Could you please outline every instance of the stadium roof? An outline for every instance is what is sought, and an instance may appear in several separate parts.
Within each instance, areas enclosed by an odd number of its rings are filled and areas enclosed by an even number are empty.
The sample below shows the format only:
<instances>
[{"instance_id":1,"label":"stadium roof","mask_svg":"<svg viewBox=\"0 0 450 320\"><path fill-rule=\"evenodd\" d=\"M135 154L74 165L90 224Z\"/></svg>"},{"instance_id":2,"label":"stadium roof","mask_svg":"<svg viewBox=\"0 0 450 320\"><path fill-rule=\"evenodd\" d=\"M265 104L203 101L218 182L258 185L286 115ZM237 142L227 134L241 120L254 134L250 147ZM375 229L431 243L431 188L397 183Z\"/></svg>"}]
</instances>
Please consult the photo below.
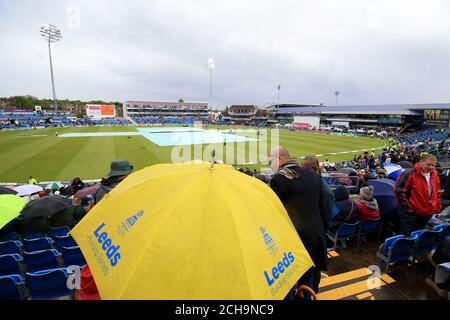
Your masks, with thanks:
<instances>
[{"instance_id":1,"label":"stadium roof","mask_svg":"<svg viewBox=\"0 0 450 320\"><path fill-rule=\"evenodd\" d=\"M295 107L288 107L284 106L279 108L276 105L272 110L273 113L284 114L300 113L301 114L350 114L371 115L375 114L382 115L386 114L405 115L420 115L422 110L431 109L450 109L450 103L441 103L437 104L403 104L381 105L361 105L339 106L310 106L298 105Z\"/></svg>"},{"instance_id":2,"label":"stadium roof","mask_svg":"<svg viewBox=\"0 0 450 320\"><path fill-rule=\"evenodd\" d=\"M174 102L166 101L144 101L129 100L125 101L125 104L130 105L148 105L159 106L163 105L168 106L203 106L208 104L208 102L186 102L172 101Z\"/></svg>"}]
</instances>

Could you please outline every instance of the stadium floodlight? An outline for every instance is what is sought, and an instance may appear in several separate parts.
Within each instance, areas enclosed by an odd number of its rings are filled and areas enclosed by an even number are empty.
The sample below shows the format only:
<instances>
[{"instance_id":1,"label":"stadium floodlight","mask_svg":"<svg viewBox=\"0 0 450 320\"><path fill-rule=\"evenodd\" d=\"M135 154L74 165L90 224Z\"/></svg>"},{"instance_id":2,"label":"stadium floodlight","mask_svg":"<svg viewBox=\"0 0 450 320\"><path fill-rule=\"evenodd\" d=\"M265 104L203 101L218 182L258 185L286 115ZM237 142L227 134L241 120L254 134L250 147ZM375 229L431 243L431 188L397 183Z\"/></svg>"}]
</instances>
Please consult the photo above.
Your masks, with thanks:
<instances>
[{"instance_id":1,"label":"stadium floodlight","mask_svg":"<svg viewBox=\"0 0 450 320\"><path fill-rule=\"evenodd\" d=\"M51 45L49 44L54 43L60 41L62 38L61 32L59 28L53 25L49 24L43 24L40 28L40 33L42 37L48 44L50 67L52 85L53 99L55 111L57 108L57 103L55 89L53 70L52 64L51 49Z\"/></svg>"},{"instance_id":2,"label":"stadium floodlight","mask_svg":"<svg viewBox=\"0 0 450 320\"><path fill-rule=\"evenodd\" d=\"M210 101L210 105L212 102L212 72L215 68L216 70L216 63L215 59L211 58L208 59L207 67L210 73L210 95L209 99Z\"/></svg>"},{"instance_id":3,"label":"stadium floodlight","mask_svg":"<svg viewBox=\"0 0 450 320\"><path fill-rule=\"evenodd\" d=\"M337 90L335 91L336 99L336 107L338 104L338 95L340 94L339 90Z\"/></svg>"},{"instance_id":4,"label":"stadium floodlight","mask_svg":"<svg viewBox=\"0 0 450 320\"><path fill-rule=\"evenodd\" d=\"M277 106L279 109L279 97L281 86L281 84L278 84L277 88L278 92L277 101Z\"/></svg>"}]
</instances>

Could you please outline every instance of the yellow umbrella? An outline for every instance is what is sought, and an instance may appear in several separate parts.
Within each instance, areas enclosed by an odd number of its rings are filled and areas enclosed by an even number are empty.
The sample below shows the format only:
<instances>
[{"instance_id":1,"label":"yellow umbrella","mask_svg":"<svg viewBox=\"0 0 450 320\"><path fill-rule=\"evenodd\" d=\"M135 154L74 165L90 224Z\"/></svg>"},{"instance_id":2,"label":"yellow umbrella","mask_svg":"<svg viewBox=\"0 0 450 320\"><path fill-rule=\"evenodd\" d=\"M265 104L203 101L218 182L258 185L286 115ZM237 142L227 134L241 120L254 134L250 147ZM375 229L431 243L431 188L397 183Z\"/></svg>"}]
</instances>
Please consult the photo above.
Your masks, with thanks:
<instances>
[{"instance_id":1,"label":"yellow umbrella","mask_svg":"<svg viewBox=\"0 0 450 320\"><path fill-rule=\"evenodd\" d=\"M283 299L296 282L313 264L290 220L282 204L269 187L259 180L239 172L227 165L214 165L204 162L185 164L162 164L151 166L131 174L96 205L71 232L83 252L98 287L102 299L181 299Z\"/></svg>"}]
</instances>

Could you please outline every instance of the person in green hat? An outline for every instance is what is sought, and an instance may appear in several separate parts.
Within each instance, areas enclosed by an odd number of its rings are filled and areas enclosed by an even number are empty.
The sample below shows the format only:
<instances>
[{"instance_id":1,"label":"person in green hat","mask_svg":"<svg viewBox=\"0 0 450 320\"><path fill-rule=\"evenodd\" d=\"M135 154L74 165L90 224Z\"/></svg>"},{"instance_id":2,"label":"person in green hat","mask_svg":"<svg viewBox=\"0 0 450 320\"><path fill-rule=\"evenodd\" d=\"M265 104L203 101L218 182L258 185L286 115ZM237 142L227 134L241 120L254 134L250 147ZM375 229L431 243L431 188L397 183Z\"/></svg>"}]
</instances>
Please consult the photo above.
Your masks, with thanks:
<instances>
[{"instance_id":1,"label":"person in green hat","mask_svg":"<svg viewBox=\"0 0 450 320\"><path fill-rule=\"evenodd\" d=\"M102 179L100 188L96 192L94 198L94 203L96 204L108 193L123 180L133 171L134 167L130 164L128 160L112 160L110 167L110 171L108 174L108 178L104 178Z\"/></svg>"}]
</instances>

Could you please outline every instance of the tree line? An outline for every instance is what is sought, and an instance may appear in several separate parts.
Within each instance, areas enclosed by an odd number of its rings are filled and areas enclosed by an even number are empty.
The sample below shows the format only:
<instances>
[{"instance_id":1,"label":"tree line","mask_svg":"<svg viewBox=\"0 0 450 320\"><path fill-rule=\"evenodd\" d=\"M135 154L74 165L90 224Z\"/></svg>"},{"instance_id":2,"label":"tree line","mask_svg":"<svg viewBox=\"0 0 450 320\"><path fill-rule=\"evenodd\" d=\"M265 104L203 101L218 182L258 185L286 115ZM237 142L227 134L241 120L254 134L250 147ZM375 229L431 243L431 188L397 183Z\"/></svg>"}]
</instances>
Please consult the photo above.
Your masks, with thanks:
<instances>
[{"instance_id":1,"label":"tree line","mask_svg":"<svg viewBox=\"0 0 450 320\"><path fill-rule=\"evenodd\" d=\"M53 101L52 99L40 99L36 97L29 95L23 96L0 97L0 109L9 109L34 110L36 106L41 106L42 110L54 110ZM57 100L58 111L69 111L73 112L77 114L85 114L85 110L86 104L111 104L115 105L116 109L116 114L120 116L122 113L122 104L119 102L108 102L100 100L83 101L79 100L74 100L65 99L61 100Z\"/></svg>"}]
</instances>

